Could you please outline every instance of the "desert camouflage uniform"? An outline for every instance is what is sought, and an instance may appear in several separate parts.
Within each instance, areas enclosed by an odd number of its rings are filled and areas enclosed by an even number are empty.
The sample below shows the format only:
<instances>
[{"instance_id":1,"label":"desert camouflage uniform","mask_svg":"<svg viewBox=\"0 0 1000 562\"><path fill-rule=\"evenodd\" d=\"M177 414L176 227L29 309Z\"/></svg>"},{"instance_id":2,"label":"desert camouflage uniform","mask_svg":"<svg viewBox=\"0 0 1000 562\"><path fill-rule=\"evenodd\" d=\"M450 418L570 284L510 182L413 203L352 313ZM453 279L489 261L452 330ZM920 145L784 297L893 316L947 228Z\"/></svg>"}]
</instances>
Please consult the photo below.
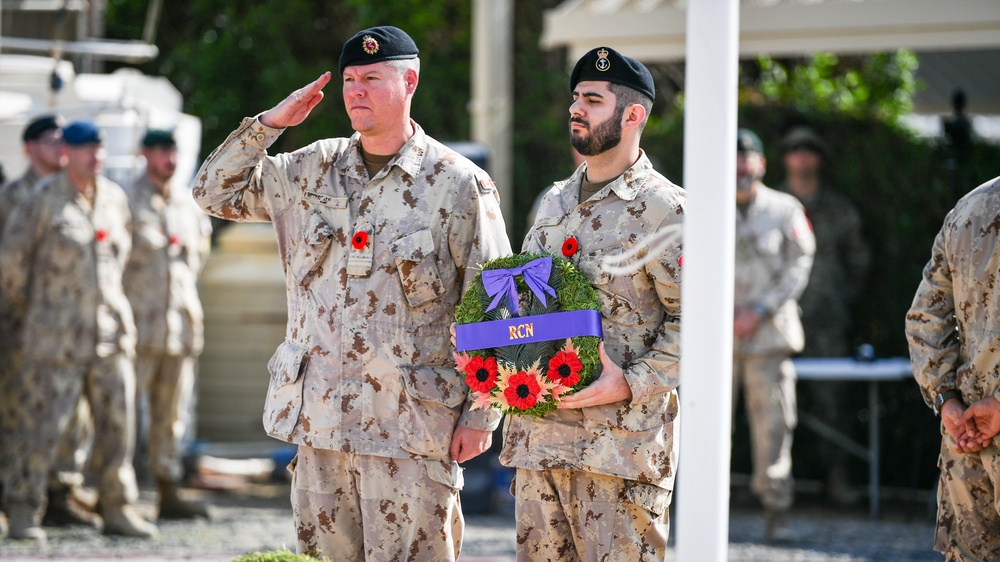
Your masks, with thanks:
<instances>
[{"instance_id":1,"label":"desert camouflage uniform","mask_svg":"<svg viewBox=\"0 0 1000 562\"><path fill-rule=\"evenodd\" d=\"M132 306L137 330L136 370L138 392L137 397L137 417L141 417L148 400L149 435L148 440L149 469L158 482L178 482L183 475L181 443L190 422L190 408L194 388L197 357L203 347L203 311L198 293L197 281L210 247L211 224L208 218L195 203L185 186L171 186L168 196L163 196L144 175L129 191L129 201L132 218L132 234L133 252L123 278L124 288Z\"/></svg>"},{"instance_id":2,"label":"desert camouflage uniform","mask_svg":"<svg viewBox=\"0 0 1000 562\"><path fill-rule=\"evenodd\" d=\"M735 306L740 307L762 306L766 311L756 332L743 339L734 339L734 408L739 386L743 388L750 425L753 456L752 489L766 508L777 511L788 510L793 500L791 465L792 434L797 421L795 387L796 375L789 356L803 347L803 332L796 300L806 285L815 248L815 240L801 206L793 196L758 185L756 196L745 211L736 213L735 282Z\"/></svg>"},{"instance_id":3,"label":"desert camouflage uniform","mask_svg":"<svg viewBox=\"0 0 1000 562\"><path fill-rule=\"evenodd\" d=\"M129 211L125 194L117 184L98 176L93 206L73 189L65 171L39 184L32 195L10 216L0 243L0 283L23 318L23 365L15 377L15 383L23 392L12 441L16 450L25 452L12 461L4 505L26 507L41 512L45 504L47 475L55 460L57 448L83 393L91 405L96 437L91 460L98 479L98 490L102 507L111 509L135 501L138 495L132 466L135 380L132 362L135 343L135 329L131 309L122 289L121 276L131 248Z\"/></svg>"},{"instance_id":4,"label":"desert camouflage uniform","mask_svg":"<svg viewBox=\"0 0 1000 562\"><path fill-rule=\"evenodd\" d=\"M906 331L914 374L926 403L930 406L938 393L949 388L960 390L964 404L971 404L990 395L1000 400L1000 292L997 288L1000 277L1000 178L994 178L963 197L946 217L933 245L931 256L906 318ZM962 454L942 424L941 452L938 463L941 473L938 494L937 532L934 549L946 554L948 560L991 561L1000 559L1000 437L978 453Z\"/></svg>"},{"instance_id":5,"label":"desert camouflage uniform","mask_svg":"<svg viewBox=\"0 0 1000 562\"><path fill-rule=\"evenodd\" d=\"M519 561L596 560L617 561L662 560L666 550L668 512L677 465L678 411L681 230L685 192L655 171L644 153L633 166L586 201L579 203L579 188L586 172L586 165L548 191L540 205L535 222L525 237L523 251L559 254L568 236L576 237L580 248L570 259L592 283L600 300L605 347L610 358L622 367L632 393L632 400L580 409L554 411L541 418L508 416L501 463L518 469L511 489L515 496ZM628 274L613 274L600 268L602 260L651 244L663 248L652 255L642 251Z\"/></svg>"},{"instance_id":6,"label":"desert camouflage uniform","mask_svg":"<svg viewBox=\"0 0 1000 562\"><path fill-rule=\"evenodd\" d=\"M496 190L487 174L425 134L419 126L397 155L371 179L360 153L359 136L321 140L292 153L267 156L265 151L281 132L248 117L206 161L198 175L194 197L208 213L235 221L273 221L286 278L289 315L286 338L269 363L271 379L263 421L269 435L300 445L292 495L301 551L331 553L343 560L369 559L454 560L461 540L461 524L454 528L462 470L448 455L455 424L478 430L493 430L500 422L496 411L469 411L468 388L454 367L449 329L464 286L473 280L479 265L510 252ZM335 485L329 478L337 478L335 487L357 491L348 514L342 500L327 494ZM404 494L383 484L398 471L409 490ZM353 471L322 471L332 454ZM407 516L412 498L435 505ZM369 519L368 500L380 502L375 521ZM392 551L367 553L373 544L392 544Z\"/></svg>"}]
</instances>

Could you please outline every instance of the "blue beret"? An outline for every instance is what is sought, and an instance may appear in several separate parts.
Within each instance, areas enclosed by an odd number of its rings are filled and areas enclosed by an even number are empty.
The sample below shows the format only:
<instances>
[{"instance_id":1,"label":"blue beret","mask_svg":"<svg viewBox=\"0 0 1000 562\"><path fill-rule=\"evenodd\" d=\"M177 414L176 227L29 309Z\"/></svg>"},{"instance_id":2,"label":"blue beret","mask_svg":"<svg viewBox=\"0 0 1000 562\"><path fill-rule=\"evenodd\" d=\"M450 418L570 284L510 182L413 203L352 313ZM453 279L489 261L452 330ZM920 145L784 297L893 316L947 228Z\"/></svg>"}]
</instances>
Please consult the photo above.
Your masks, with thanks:
<instances>
[{"instance_id":1,"label":"blue beret","mask_svg":"<svg viewBox=\"0 0 1000 562\"><path fill-rule=\"evenodd\" d=\"M147 148L158 146L170 148L176 146L176 141L171 130L160 129L149 129L142 140L142 145Z\"/></svg>"},{"instance_id":2,"label":"blue beret","mask_svg":"<svg viewBox=\"0 0 1000 562\"><path fill-rule=\"evenodd\" d=\"M746 153L753 152L763 154L764 151L762 143L758 135L748 129L740 128L737 132L737 149L738 153Z\"/></svg>"},{"instance_id":3,"label":"blue beret","mask_svg":"<svg viewBox=\"0 0 1000 562\"><path fill-rule=\"evenodd\" d=\"M103 133L91 120L80 120L72 123L63 128L63 140L65 144L72 146L77 146L92 143L99 143L103 141Z\"/></svg>"},{"instance_id":4,"label":"blue beret","mask_svg":"<svg viewBox=\"0 0 1000 562\"><path fill-rule=\"evenodd\" d=\"M635 59L622 55L613 49L606 47L598 47L585 54L576 64L571 74L570 87L571 92L575 89L577 84L582 81L606 81L631 88L647 96L651 101L655 99L655 88L652 76L647 68Z\"/></svg>"},{"instance_id":5,"label":"blue beret","mask_svg":"<svg viewBox=\"0 0 1000 562\"><path fill-rule=\"evenodd\" d=\"M345 43L339 61L339 70L342 76L345 68L355 65L365 65L390 60L400 60L413 59L418 56L418 48L408 34L401 29L391 26L379 26L360 31Z\"/></svg>"},{"instance_id":6,"label":"blue beret","mask_svg":"<svg viewBox=\"0 0 1000 562\"><path fill-rule=\"evenodd\" d=\"M46 115L32 120L26 127L23 132L22 138L24 142L38 140L46 132L50 130L61 129L60 119L56 116L50 115Z\"/></svg>"}]
</instances>

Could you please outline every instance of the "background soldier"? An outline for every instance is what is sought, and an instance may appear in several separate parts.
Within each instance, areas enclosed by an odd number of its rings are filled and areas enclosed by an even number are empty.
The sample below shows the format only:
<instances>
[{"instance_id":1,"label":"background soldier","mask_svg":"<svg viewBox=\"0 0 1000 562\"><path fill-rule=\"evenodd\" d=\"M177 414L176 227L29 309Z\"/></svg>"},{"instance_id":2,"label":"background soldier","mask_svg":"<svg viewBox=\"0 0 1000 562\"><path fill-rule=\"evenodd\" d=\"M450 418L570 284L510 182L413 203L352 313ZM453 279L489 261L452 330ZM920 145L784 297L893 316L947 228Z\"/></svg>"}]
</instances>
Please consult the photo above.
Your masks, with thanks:
<instances>
[{"instance_id":1,"label":"background soldier","mask_svg":"<svg viewBox=\"0 0 1000 562\"><path fill-rule=\"evenodd\" d=\"M410 117L411 100L419 81L418 51L410 36L396 27L364 29L345 43L339 62L344 103L356 133L350 138L323 139L293 153L268 156L265 151L285 127L300 124L323 96L329 72L255 118L249 118L206 160L197 176L195 198L210 214L235 221L273 221L286 275L289 309L286 339L270 362L271 382L263 419L269 435L299 444L292 485L292 503L301 551L356 562L365 558L452 561L458 557L463 530L458 491L462 485L461 463L487 450L500 415L494 411L470 411L469 392L450 355L449 328L464 287L474 279L478 264L511 253L496 191L489 176L466 159L429 137Z\"/></svg>"},{"instance_id":2,"label":"background soldier","mask_svg":"<svg viewBox=\"0 0 1000 562\"><path fill-rule=\"evenodd\" d=\"M48 502L44 520L48 525L76 524L97 526L101 520L92 512L93 506L81 491L84 481L83 468L88 454L93 431L88 404L82 397L61 442L48 484ZM30 164L23 176L0 188L0 234L15 207L30 196L38 182L60 171L66 163L60 146L62 142L61 117L47 115L32 119L22 133L24 148ZM13 453L4 443L16 426L16 409L23 407L18 398L20 389L9 386L14 384L20 365L21 326L23 319L0 291L0 472L6 469L11 461L4 456ZM0 474L0 490L3 486L4 475Z\"/></svg>"},{"instance_id":3,"label":"background soldier","mask_svg":"<svg viewBox=\"0 0 1000 562\"><path fill-rule=\"evenodd\" d=\"M558 254L569 236L577 240L579 250L568 257L595 286L600 301L605 342L600 347L601 376L582 391L563 397L559 409L540 418L508 416L501 462L515 468L514 492L519 561L593 560L630 562L665 559L670 505L677 460L679 348L681 230L685 192L654 170L639 143L655 94L653 79L644 65L605 46L591 51L578 60L571 76L570 134L573 145L587 159L567 181L558 182L542 196L535 222L524 240L523 251ZM653 243L655 235L667 235L669 242L661 251L652 251L627 274L611 275L602 269L602 260Z\"/></svg>"},{"instance_id":4,"label":"background soldier","mask_svg":"<svg viewBox=\"0 0 1000 562\"><path fill-rule=\"evenodd\" d=\"M926 403L941 416L942 440L938 465L941 470L937 499L937 527L934 549L943 553L949 561L994 561L1000 559L1000 439L1000 380L998 338L1000 329L1000 176L986 182L961 199L946 217L935 240L905 324L914 375Z\"/></svg>"},{"instance_id":5,"label":"background soldier","mask_svg":"<svg viewBox=\"0 0 1000 562\"><path fill-rule=\"evenodd\" d=\"M822 183L822 166L829 153L826 143L809 127L800 126L791 129L782 141L782 156L786 174L781 190L792 194L802 203L816 239L816 251L807 286L798 300L805 337L805 344L801 354L807 357L843 357L852 355L852 307L863 290L871 254L862 235L861 219L853 204L845 197ZM817 406L819 417L831 425L849 433L856 424L856 412L847 411L846 399L859 389L861 383L844 381L806 381L803 385L811 402ZM848 487L846 451L823 439L822 444L825 460L827 497L835 503L850 503L854 499Z\"/></svg>"},{"instance_id":6,"label":"background soldier","mask_svg":"<svg viewBox=\"0 0 1000 562\"><path fill-rule=\"evenodd\" d=\"M163 130L150 130L142 140L142 153L146 161L146 173L129 189L129 202L132 218L132 254L123 278L124 288L133 310L137 331L136 375L138 384L136 416L140 427L148 427L148 439L136 439L141 443L148 443L148 465L159 489L159 518L208 517L207 505L181 498L178 489L183 473L182 442L189 427L195 382L197 357L203 347L203 312L198 293L197 281L210 247L211 224L208 218L194 202L186 186L175 184L172 180L177 164L177 147L172 132Z\"/></svg>"},{"instance_id":7,"label":"background soldier","mask_svg":"<svg viewBox=\"0 0 1000 562\"><path fill-rule=\"evenodd\" d=\"M105 533L151 538L157 532L156 527L142 520L131 507L138 495L133 467L135 382L133 364L135 330L131 309L123 292L121 276L131 248L129 211L126 196L119 186L99 175L104 157L100 130L90 121L77 121L63 129L63 152L67 159L67 169L43 182L10 216L0 243L0 282L14 306L23 314L23 364L16 379L22 405L10 443L21 453L12 459L3 501L10 521L9 537L44 541L46 535L39 525L46 501L46 481L60 441L83 393L92 407L95 435L92 464L97 476L100 507Z\"/></svg>"},{"instance_id":8,"label":"background soldier","mask_svg":"<svg viewBox=\"0 0 1000 562\"><path fill-rule=\"evenodd\" d=\"M796 300L806 285L815 248L815 240L801 205L792 196L770 189L762 183L766 168L761 140L751 131L742 128L738 131L736 216L733 408L741 385L745 399L751 436L753 470L751 487L766 509L766 539L772 541L793 539L785 519L793 501L791 462L792 434L797 421L795 388L796 374L789 356L803 348L803 333Z\"/></svg>"}]
</instances>

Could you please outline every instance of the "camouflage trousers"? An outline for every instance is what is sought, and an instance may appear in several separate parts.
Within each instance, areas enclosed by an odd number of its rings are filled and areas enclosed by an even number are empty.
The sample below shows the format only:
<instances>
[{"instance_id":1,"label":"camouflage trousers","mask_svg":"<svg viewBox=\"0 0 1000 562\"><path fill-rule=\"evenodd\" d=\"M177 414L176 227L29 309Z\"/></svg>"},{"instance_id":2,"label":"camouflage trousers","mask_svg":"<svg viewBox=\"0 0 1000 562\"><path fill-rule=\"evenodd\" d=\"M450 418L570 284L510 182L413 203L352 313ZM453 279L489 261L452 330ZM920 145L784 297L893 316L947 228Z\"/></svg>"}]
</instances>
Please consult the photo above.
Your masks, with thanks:
<instances>
[{"instance_id":1,"label":"camouflage trousers","mask_svg":"<svg viewBox=\"0 0 1000 562\"><path fill-rule=\"evenodd\" d=\"M664 560L666 555L669 516L668 509L672 493L652 485L599 474L574 470L533 470L518 468L511 489L515 497L515 512L517 543L517 561L522 562L651 562Z\"/></svg>"},{"instance_id":2,"label":"camouflage trousers","mask_svg":"<svg viewBox=\"0 0 1000 562\"><path fill-rule=\"evenodd\" d=\"M944 553L947 561L979 561L983 562L1000 560L1000 438L995 438L991 445L978 453L965 454L957 451L954 440L944 431L938 465L941 472L937 495L937 520L934 550Z\"/></svg>"},{"instance_id":3,"label":"camouflage trousers","mask_svg":"<svg viewBox=\"0 0 1000 562\"><path fill-rule=\"evenodd\" d=\"M797 423L796 396L796 374L791 359L782 355L760 355L734 356L733 375L733 410L735 410L739 390L742 386L750 428L752 457L752 467L751 489L767 509L781 511L789 509L793 502L793 487L791 450L793 433Z\"/></svg>"},{"instance_id":4,"label":"camouflage trousers","mask_svg":"<svg viewBox=\"0 0 1000 562\"><path fill-rule=\"evenodd\" d=\"M140 427L147 427L149 431L138 439L138 443L145 443L149 471L157 481L178 483L183 476L182 455L182 442L191 422L191 406L195 382L196 358L189 356L176 356L139 351L136 362L137 393L136 404L136 417Z\"/></svg>"},{"instance_id":5,"label":"camouflage trousers","mask_svg":"<svg viewBox=\"0 0 1000 562\"><path fill-rule=\"evenodd\" d=\"M391 458L343 453L300 445L290 468L293 472L291 500L298 539L297 549L299 553L349 562L409 561L454 562L459 555L464 529L464 521L458 492L463 483L461 466L453 462Z\"/></svg>"},{"instance_id":6,"label":"camouflage trousers","mask_svg":"<svg viewBox=\"0 0 1000 562\"><path fill-rule=\"evenodd\" d=\"M15 377L22 407L17 409L14 431L8 436L13 452L4 490L4 508L14 507L34 509L40 518L47 501L46 494L50 471L56 466L59 448L73 419L78 413L81 396L85 396L91 407L94 431L91 464L94 468L100 501L103 507L114 507L133 502L138 498L138 491L132 466L135 380L132 362L125 354L117 354L110 357L95 359L85 364L38 364L26 362Z\"/></svg>"}]
</instances>

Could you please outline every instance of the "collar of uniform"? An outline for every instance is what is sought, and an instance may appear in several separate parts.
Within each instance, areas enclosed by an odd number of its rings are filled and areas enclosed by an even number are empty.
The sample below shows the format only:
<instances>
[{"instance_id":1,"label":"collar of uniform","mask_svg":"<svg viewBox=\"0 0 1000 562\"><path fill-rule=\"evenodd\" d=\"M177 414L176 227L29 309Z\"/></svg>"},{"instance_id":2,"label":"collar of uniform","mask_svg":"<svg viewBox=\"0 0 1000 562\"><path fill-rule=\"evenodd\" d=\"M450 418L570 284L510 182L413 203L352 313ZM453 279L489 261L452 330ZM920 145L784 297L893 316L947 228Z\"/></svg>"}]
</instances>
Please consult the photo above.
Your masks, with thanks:
<instances>
[{"instance_id":1,"label":"collar of uniform","mask_svg":"<svg viewBox=\"0 0 1000 562\"><path fill-rule=\"evenodd\" d=\"M416 122L411 120L414 133L404 144L394 159L390 161L390 166L396 166L413 178L418 175L426 150L427 138L423 130ZM359 179L363 179L362 170L366 170L361 153L360 140L360 133L355 132L350 139L348 148L337 162L336 167L344 174Z\"/></svg>"},{"instance_id":2,"label":"collar of uniform","mask_svg":"<svg viewBox=\"0 0 1000 562\"><path fill-rule=\"evenodd\" d=\"M591 200L598 200L607 196L608 191L612 191L621 199L625 201L632 201L637 195L639 190L645 182L648 176L647 172L653 168L645 152L640 149L640 155L637 161L620 176L612 181L594 195ZM573 185L579 185L575 182L582 181L586 166L581 166L573 176Z\"/></svg>"}]
</instances>

